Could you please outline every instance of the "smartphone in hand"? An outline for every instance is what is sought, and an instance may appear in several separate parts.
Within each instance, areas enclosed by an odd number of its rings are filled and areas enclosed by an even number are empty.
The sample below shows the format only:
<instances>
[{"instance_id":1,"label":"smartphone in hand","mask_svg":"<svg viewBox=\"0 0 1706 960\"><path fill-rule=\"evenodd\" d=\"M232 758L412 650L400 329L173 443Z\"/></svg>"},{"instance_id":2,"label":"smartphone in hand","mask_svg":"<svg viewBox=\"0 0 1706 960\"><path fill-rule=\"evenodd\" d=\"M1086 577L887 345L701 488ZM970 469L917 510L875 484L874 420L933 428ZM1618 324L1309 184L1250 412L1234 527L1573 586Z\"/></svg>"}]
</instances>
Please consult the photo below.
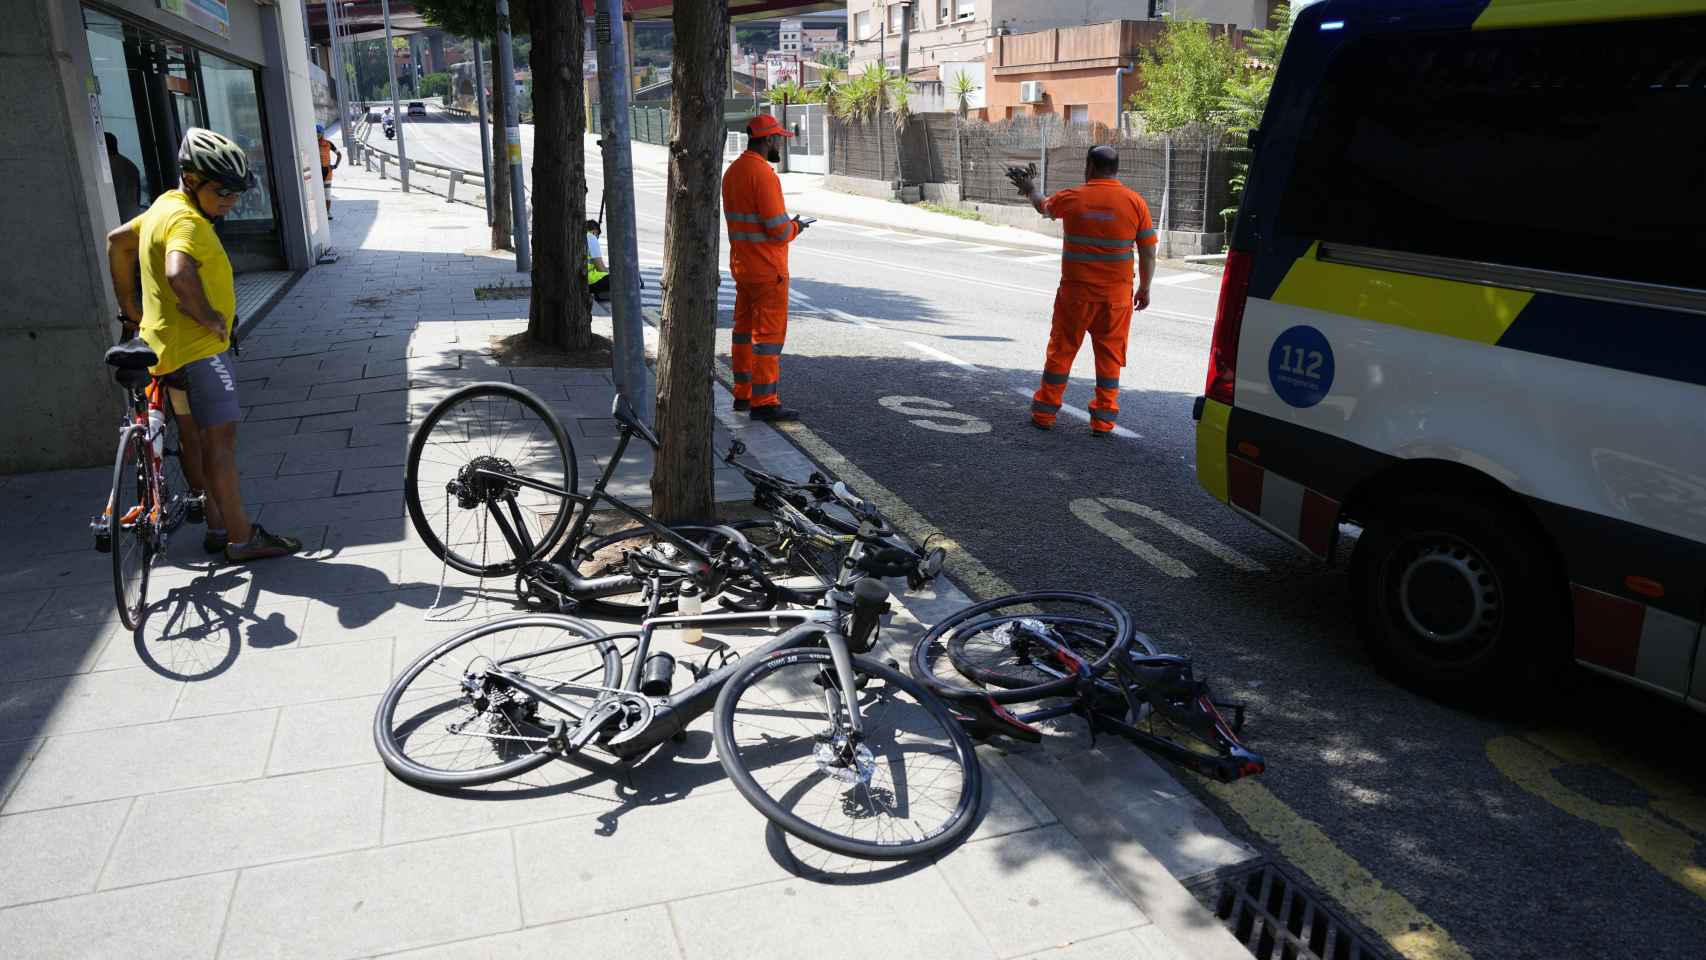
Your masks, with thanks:
<instances>
[{"instance_id":1,"label":"smartphone in hand","mask_svg":"<svg viewBox=\"0 0 1706 960\"><path fill-rule=\"evenodd\" d=\"M796 215L793 219L799 223L804 227L809 226L817 222L816 218L800 216Z\"/></svg>"}]
</instances>

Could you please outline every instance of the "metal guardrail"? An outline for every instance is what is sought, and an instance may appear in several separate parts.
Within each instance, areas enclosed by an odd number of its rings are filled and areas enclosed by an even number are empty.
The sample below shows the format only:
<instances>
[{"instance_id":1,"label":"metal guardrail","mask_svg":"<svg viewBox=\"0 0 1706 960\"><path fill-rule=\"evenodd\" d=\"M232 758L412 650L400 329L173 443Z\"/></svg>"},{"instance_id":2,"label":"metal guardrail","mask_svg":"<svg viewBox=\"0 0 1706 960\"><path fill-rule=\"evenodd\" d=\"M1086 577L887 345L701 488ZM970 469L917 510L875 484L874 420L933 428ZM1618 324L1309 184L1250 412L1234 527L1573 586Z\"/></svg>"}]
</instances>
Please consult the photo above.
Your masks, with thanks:
<instances>
[{"instance_id":1,"label":"metal guardrail","mask_svg":"<svg viewBox=\"0 0 1706 960\"><path fill-rule=\"evenodd\" d=\"M413 175L422 175L445 180L448 186L444 192L447 202L460 202L484 208L486 185L481 172L468 170L412 159L407 160L409 172ZM388 178L387 165L392 168L393 173L399 172L397 155L369 144L363 143L361 162L366 170L373 173L377 162L377 174L383 179ZM461 198L456 197L458 185L466 184L478 190L477 199ZM432 193L439 192L426 189L424 181L418 182L411 180L412 184Z\"/></svg>"}]
</instances>

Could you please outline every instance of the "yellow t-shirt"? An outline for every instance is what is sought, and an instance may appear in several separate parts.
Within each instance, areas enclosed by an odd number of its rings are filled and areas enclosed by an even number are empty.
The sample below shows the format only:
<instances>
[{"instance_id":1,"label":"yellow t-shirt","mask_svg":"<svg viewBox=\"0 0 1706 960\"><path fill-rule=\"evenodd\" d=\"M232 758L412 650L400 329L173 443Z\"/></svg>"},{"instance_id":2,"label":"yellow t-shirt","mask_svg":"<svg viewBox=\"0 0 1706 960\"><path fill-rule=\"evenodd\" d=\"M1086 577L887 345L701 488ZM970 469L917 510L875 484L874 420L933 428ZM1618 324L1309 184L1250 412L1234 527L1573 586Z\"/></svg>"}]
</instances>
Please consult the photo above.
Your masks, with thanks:
<instances>
[{"instance_id":1,"label":"yellow t-shirt","mask_svg":"<svg viewBox=\"0 0 1706 960\"><path fill-rule=\"evenodd\" d=\"M233 268L209 220L198 211L184 191L174 189L161 194L149 208L127 225L138 237L143 309L140 334L160 359L150 372L157 376L168 374L191 362L226 351L236 307ZM166 255L179 250L195 260L209 305L226 319L226 339L222 340L182 311L166 277Z\"/></svg>"}]
</instances>

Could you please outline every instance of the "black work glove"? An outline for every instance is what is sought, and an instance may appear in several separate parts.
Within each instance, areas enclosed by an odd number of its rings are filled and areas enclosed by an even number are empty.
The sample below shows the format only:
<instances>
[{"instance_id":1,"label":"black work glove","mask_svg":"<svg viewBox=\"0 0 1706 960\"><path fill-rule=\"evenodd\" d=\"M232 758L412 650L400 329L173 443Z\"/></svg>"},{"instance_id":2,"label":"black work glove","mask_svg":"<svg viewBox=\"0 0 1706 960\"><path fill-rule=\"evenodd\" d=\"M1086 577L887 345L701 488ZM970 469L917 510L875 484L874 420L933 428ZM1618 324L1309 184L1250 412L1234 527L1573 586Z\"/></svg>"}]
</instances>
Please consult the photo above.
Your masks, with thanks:
<instances>
[{"instance_id":1,"label":"black work glove","mask_svg":"<svg viewBox=\"0 0 1706 960\"><path fill-rule=\"evenodd\" d=\"M1038 175L1038 168L1036 162L1032 162L1023 167L1011 166L1007 168L1006 175L1021 195L1029 198L1035 191L1035 180Z\"/></svg>"}]
</instances>

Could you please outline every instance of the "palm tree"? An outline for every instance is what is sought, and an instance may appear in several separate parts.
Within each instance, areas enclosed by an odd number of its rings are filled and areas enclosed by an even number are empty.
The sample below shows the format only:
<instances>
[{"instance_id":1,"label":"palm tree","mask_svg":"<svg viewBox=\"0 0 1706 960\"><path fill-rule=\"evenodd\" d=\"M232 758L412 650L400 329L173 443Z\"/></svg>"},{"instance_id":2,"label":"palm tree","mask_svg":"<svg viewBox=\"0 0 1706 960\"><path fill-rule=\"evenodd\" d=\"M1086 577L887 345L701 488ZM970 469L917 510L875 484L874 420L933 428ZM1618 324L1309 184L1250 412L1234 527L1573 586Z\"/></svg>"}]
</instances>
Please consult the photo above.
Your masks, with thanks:
<instances>
[{"instance_id":1,"label":"palm tree","mask_svg":"<svg viewBox=\"0 0 1706 960\"><path fill-rule=\"evenodd\" d=\"M965 119L968 113L971 97L980 89L971 74L962 70L955 74L949 86L948 91L955 101L959 118Z\"/></svg>"}]
</instances>

